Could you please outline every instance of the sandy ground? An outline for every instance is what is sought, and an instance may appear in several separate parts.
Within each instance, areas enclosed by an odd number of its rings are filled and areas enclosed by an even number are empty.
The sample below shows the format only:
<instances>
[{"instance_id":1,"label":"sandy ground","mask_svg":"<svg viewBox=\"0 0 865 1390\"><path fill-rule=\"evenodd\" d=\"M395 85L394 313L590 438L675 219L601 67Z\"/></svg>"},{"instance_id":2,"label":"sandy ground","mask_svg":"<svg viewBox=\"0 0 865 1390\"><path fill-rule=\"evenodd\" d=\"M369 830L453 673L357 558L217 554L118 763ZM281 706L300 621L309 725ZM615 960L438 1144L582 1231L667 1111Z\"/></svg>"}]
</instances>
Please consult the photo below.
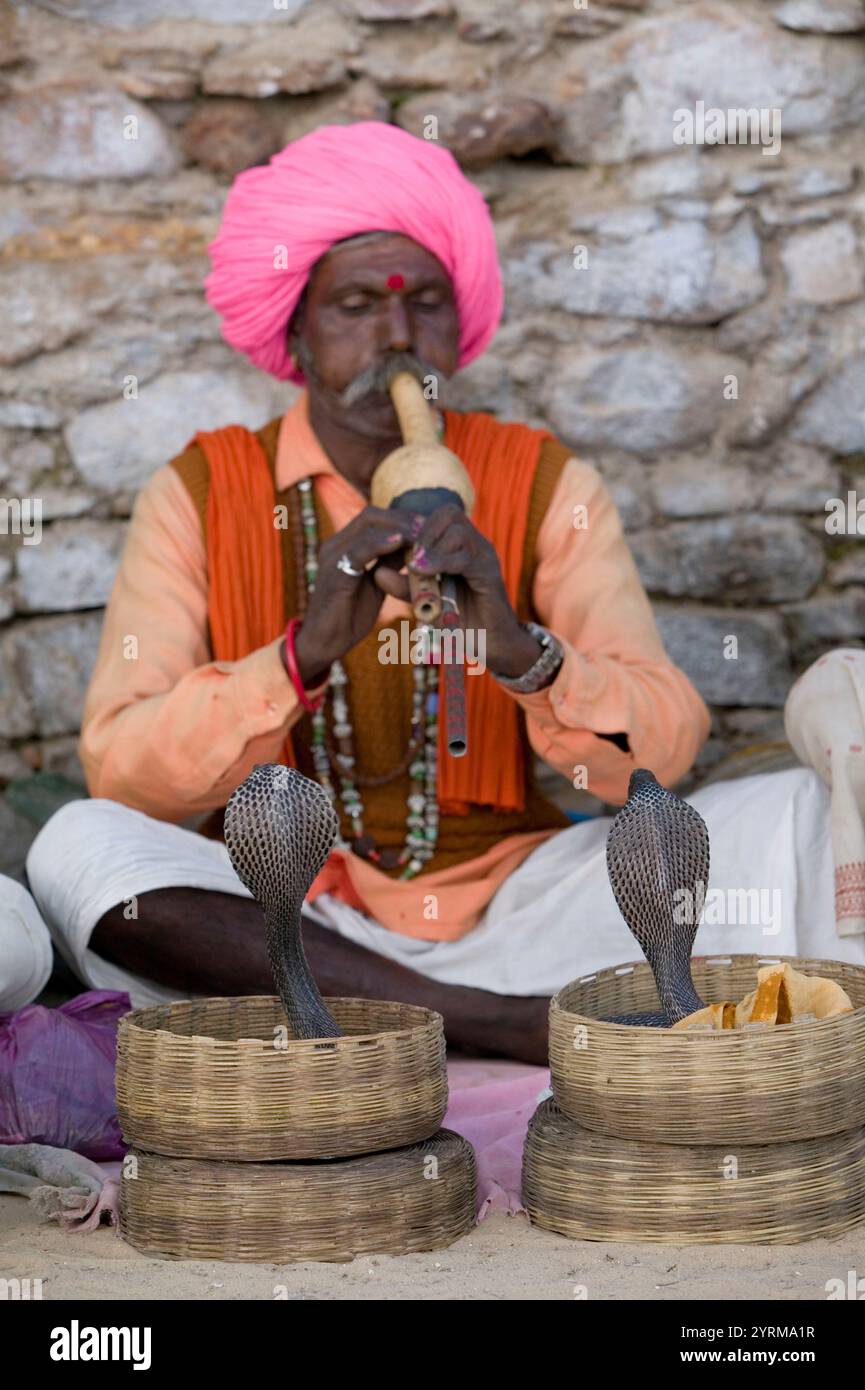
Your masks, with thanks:
<instances>
[{"instance_id":1,"label":"sandy ground","mask_svg":"<svg viewBox=\"0 0 865 1390\"><path fill-rule=\"evenodd\" d=\"M794 1246L679 1247L575 1242L531 1228L526 1217L493 1213L472 1232L447 1250L407 1256L360 1256L349 1264L232 1264L161 1261L138 1254L106 1226L89 1235L66 1235L52 1223L43 1223L23 1197L0 1196L0 1277L42 1278L43 1299L188 1299L214 1301L236 1299L482 1299L691 1300L825 1300L827 1279L847 1279L850 1269L865 1275L865 1229L836 1241L820 1241Z\"/></svg>"}]
</instances>

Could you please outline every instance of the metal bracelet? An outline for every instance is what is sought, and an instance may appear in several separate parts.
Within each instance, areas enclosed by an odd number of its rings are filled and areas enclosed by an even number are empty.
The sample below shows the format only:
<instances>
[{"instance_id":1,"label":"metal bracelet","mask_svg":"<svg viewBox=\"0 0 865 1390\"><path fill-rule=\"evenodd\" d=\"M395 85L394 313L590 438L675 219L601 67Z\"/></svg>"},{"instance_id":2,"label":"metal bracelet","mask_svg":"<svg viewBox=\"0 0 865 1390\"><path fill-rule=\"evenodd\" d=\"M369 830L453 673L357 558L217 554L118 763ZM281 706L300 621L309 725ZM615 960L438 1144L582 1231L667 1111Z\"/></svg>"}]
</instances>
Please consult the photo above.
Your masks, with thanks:
<instances>
[{"instance_id":1,"label":"metal bracelet","mask_svg":"<svg viewBox=\"0 0 865 1390\"><path fill-rule=\"evenodd\" d=\"M541 644L542 648L540 656L524 674L516 678L502 676L492 671L491 673L500 685L514 693L531 694L549 685L560 667L564 657L564 651L557 638L544 627L529 620L519 624Z\"/></svg>"}]
</instances>

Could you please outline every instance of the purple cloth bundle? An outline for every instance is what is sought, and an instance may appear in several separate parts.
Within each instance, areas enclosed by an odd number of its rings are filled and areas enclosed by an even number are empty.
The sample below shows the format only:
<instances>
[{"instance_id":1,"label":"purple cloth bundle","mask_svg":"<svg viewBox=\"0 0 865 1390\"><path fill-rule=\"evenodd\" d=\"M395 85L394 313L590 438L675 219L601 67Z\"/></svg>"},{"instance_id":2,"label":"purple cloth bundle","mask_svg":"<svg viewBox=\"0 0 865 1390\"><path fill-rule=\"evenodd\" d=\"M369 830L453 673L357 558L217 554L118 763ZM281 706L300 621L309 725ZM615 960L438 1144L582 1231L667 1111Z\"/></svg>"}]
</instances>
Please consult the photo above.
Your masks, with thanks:
<instances>
[{"instance_id":1,"label":"purple cloth bundle","mask_svg":"<svg viewBox=\"0 0 865 1390\"><path fill-rule=\"evenodd\" d=\"M112 991L89 991L53 1009L32 1004L14 1012L0 1014L0 1144L39 1143L72 1150L95 1160L119 1159L126 1152L115 1108L115 1062L118 1019L131 1008L129 994Z\"/></svg>"}]
</instances>

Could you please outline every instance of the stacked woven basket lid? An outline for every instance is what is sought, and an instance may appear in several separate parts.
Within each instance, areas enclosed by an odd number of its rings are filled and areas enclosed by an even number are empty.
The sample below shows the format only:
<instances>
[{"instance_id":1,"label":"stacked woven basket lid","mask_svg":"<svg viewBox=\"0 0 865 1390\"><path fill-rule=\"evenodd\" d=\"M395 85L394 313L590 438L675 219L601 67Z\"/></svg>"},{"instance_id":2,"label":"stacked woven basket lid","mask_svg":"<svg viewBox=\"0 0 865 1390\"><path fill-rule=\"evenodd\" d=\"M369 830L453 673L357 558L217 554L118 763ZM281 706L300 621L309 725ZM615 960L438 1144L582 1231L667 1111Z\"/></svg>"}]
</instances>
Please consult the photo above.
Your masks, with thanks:
<instances>
[{"instance_id":1,"label":"stacked woven basket lid","mask_svg":"<svg viewBox=\"0 0 865 1390\"><path fill-rule=\"evenodd\" d=\"M601 1018L658 1009L658 996L649 964L626 965L570 983L552 999L550 1015L551 1098L541 1103L530 1124L524 1155L523 1197L533 1223L573 1238L680 1243L723 1242L787 1243L843 1233L863 1220L865 1209L865 969L832 961L789 959L795 969L837 981L849 995L854 1011L821 1020L786 1024L763 1031L694 1032L603 1022ZM739 998L754 987L762 958L745 956L692 960L694 985L706 1003Z\"/></svg>"},{"instance_id":2,"label":"stacked woven basket lid","mask_svg":"<svg viewBox=\"0 0 865 1390\"><path fill-rule=\"evenodd\" d=\"M360 1252L402 1253L444 1247L471 1228L474 1220L475 1168L471 1145L440 1125L448 1102L442 1017L421 1007L348 998L327 1000L343 1036L321 1040L296 1040L277 997L197 999L137 1010L122 1019L118 1036L117 1101L123 1134L132 1147L124 1165L121 1192L121 1233L139 1250L168 1257L266 1261L347 1260Z\"/></svg>"}]
</instances>

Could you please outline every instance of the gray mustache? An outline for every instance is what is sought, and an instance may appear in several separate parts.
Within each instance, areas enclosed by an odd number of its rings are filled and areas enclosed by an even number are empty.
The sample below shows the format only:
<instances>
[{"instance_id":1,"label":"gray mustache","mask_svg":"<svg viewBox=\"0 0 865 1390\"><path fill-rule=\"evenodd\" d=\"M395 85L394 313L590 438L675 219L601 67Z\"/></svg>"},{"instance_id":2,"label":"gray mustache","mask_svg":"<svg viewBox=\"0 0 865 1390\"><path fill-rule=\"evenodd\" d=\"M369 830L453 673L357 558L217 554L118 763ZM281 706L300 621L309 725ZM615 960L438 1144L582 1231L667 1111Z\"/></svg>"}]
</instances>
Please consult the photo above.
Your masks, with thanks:
<instances>
[{"instance_id":1,"label":"gray mustache","mask_svg":"<svg viewBox=\"0 0 865 1390\"><path fill-rule=\"evenodd\" d=\"M352 381L339 395L339 403L348 408L370 395L385 392L391 377L396 371L405 370L421 380L425 377L439 375L433 366L413 353L395 353L380 361L375 363Z\"/></svg>"}]
</instances>

